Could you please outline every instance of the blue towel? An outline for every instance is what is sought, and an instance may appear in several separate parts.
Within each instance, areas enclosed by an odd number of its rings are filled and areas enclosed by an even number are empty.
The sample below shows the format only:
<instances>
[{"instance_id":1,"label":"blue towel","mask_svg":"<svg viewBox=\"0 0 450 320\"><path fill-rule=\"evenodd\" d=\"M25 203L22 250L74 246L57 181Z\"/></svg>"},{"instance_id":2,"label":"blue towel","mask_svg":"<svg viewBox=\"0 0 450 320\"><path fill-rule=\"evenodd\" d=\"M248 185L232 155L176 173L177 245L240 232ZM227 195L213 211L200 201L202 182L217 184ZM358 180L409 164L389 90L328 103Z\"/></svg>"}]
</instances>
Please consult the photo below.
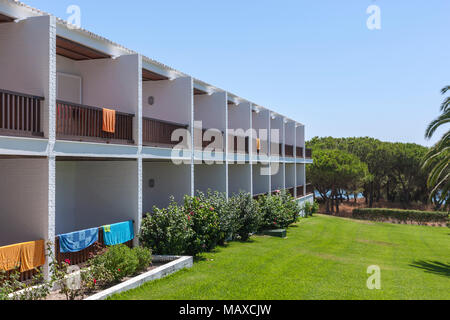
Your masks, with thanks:
<instances>
[{"instance_id":1,"label":"blue towel","mask_svg":"<svg viewBox=\"0 0 450 320\"><path fill-rule=\"evenodd\" d=\"M129 241L134 239L134 229L132 220L125 222L119 223L108 226L110 229L109 233L105 229L105 227L103 227L104 240L104 244L108 246L112 246L125 243Z\"/></svg>"},{"instance_id":2,"label":"blue towel","mask_svg":"<svg viewBox=\"0 0 450 320\"><path fill-rule=\"evenodd\" d=\"M93 229L88 229L71 233L59 235L60 252L65 253L73 252L72 253L81 251L89 247L98 241L98 228L91 228Z\"/></svg>"}]
</instances>

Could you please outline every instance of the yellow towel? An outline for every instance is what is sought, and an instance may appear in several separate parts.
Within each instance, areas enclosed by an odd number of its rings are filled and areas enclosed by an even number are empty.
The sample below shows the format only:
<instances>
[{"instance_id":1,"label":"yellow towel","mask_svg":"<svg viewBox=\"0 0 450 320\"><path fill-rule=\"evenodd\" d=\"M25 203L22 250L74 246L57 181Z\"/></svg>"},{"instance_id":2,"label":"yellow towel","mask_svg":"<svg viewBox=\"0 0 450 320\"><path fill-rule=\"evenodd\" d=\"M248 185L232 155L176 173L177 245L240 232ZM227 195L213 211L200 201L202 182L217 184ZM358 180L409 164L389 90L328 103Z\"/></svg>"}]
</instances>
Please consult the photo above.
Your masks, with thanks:
<instances>
[{"instance_id":1,"label":"yellow towel","mask_svg":"<svg viewBox=\"0 0 450 320\"><path fill-rule=\"evenodd\" d=\"M259 139L256 139L256 148L259 152L261 149L261 139L257 138Z\"/></svg>"},{"instance_id":2,"label":"yellow towel","mask_svg":"<svg viewBox=\"0 0 450 320\"><path fill-rule=\"evenodd\" d=\"M102 130L109 133L115 133L116 121L116 112L117 111L104 108L103 111L103 126Z\"/></svg>"},{"instance_id":3,"label":"yellow towel","mask_svg":"<svg viewBox=\"0 0 450 320\"><path fill-rule=\"evenodd\" d=\"M19 267L20 265L21 253L21 249L22 245L20 244L16 244L14 245L0 247L0 270L7 271L15 269Z\"/></svg>"},{"instance_id":4,"label":"yellow towel","mask_svg":"<svg viewBox=\"0 0 450 320\"><path fill-rule=\"evenodd\" d=\"M23 272L27 271L32 270L45 264L45 243L43 239L38 241L28 242L22 244L21 255L21 264L20 271Z\"/></svg>"}]
</instances>

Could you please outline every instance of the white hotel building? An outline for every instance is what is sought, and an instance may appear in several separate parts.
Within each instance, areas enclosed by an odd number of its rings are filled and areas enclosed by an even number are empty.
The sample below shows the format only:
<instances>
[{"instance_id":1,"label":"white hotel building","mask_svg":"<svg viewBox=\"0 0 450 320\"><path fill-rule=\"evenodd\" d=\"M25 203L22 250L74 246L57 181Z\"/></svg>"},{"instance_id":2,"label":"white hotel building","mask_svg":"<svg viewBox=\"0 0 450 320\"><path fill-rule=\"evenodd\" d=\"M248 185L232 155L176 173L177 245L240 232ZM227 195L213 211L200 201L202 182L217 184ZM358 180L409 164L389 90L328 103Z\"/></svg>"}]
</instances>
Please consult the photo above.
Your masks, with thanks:
<instances>
[{"instance_id":1,"label":"white hotel building","mask_svg":"<svg viewBox=\"0 0 450 320\"><path fill-rule=\"evenodd\" d=\"M150 212L154 206L165 207L172 195L178 202L186 195L194 195L196 191L216 190L231 195L242 190L254 195L267 194L279 189L288 189L301 202L312 200L312 191L306 184L305 165L312 163L310 150L305 149L305 126L269 109L189 76L83 29L72 28L65 22L53 16L12 0L0 0L0 246L41 239L54 241L56 235L123 221L134 220L137 234L143 214ZM203 149L211 142L202 142L202 130L195 129L201 120L203 129L215 129L224 133L223 148L212 153ZM178 154L175 160L183 160L182 164L173 163L172 150L177 143L170 140L175 129L187 129L190 149ZM116 110L115 133L107 133L102 130L102 107ZM277 129L279 140L270 135ZM234 129L244 129L234 135ZM251 134L246 139L244 131ZM274 174L265 174L270 169Z\"/></svg>"}]
</instances>

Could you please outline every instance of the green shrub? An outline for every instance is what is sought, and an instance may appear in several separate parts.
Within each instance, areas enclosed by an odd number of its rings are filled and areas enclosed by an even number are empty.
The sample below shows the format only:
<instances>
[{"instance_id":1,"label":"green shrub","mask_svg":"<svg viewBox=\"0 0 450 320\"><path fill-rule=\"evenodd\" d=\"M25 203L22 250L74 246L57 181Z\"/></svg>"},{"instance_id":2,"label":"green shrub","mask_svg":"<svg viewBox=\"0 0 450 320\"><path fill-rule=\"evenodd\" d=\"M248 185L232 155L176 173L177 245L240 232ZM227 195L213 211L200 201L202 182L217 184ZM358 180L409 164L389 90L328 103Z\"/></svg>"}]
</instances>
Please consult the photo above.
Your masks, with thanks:
<instances>
[{"instance_id":1,"label":"green shrub","mask_svg":"<svg viewBox=\"0 0 450 320\"><path fill-rule=\"evenodd\" d=\"M199 193L199 197L202 201L206 202L215 209L217 213L219 221L219 236L218 243L222 246L227 240L231 239L236 232L238 227L237 219L238 219L236 207L235 209L228 200L225 193L215 192L209 191L206 195Z\"/></svg>"},{"instance_id":2,"label":"green shrub","mask_svg":"<svg viewBox=\"0 0 450 320\"><path fill-rule=\"evenodd\" d=\"M107 281L120 282L124 278L131 275L135 274L139 264L139 260L137 256L133 250L124 245L118 245L109 248L105 254L98 256L94 258L92 264L94 268L99 267L97 274L94 275L103 280L103 275L99 274L99 272L106 272Z\"/></svg>"},{"instance_id":3,"label":"green shrub","mask_svg":"<svg viewBox=\"0 0 450 320\"><path fill-rule=\"evenodd\" d=\"M219 218L215 208L211 204L205 196L202 193L200 197L195 197L185 196L184 203L184 213L187 215L190 226L193 232L188 242L187 253L194 256L200 253L213 250L218 244L221 237L219 223Z\"/></svg>"},{"instance_id":4,"label":"green shrub","mask_svg":"<svg viewBox=\"0 0 450 320\"><path fill-rule=\"evenodd\" d=\"M138 260L138 264L136 270L138 272L146 271L149 266L151 265L152 261L152 253L151 249L146 248L142 247L137 247L133 248L133 251L136 256Z\"/></svg>"},{"instance_id":5,"label":"green shrub","mask_svg":"<svg viewBox=\"0 0 450 320\"><path fill-rule=\"evenodd\" d=\"M153 213L148 215L143 219L140 232L139 239L144 247L152 249L153 253L161 255L183 255L186 251L190 239L192 238L193 234L187 215L185 213L184 208L175 203L172 197L170 207L163 209L159 209L155 207Z\"/></svg>"},{"instance_id":6,"label":"green shrub","mask_svg":"<svg viewBox=\"0 0 450 320\"><path fill-rule=\"evenodd\" d=\"M289 221L289 225L293 224L297 222L300 214L301 208L299 204L295 199L289 192L288 190L285 190L280 193L280 196L284 207L287 212L287 215L291 217Z\"/></svg>"},{"instance_id":7,"label":"green shrub","mask_svg":"<svg viewBox=\"0 0 450 320\"><path fill-rule=\"evenodd\" d=\"M353 209L353 217L357 219L363 219L379 221L384 221L388 219L392 219L396 220L400 222L410 222L425 223L430 222L445 223L449 221L449 212L438 212L426 211L408 210L390 209L378 208L368 208L364 209Z\"/></svg>"},{"instance_id":8,"label":"green shrub","mask_svg":"<svg viewBox=\"0 0 450 320\"><path fill-rule=\"evenodd\" d=\"M281 228L283 229L288 227L293 219L291 212L287 210L284 201L280 195L268 195L266 196L261 196L258 201L259 206L261 214L260 230L277 229Z\"/></svg>"},{"instance_id":9,"label":"green shrub","mask_svg":"<svg viewBox=\"0 0 450 320\"><path fill-rule=\"evenodd\" d=\"M237 229L236 227L235 239L239 239L242 241L246 241L250 238L250 234L258 231L260 226L261 220L258 203L250 194L241 192L237 195L233 196L229 201L231 206L237 210L236 215Z\"/></svg>"},{"instance_id":10,"label":"green shrub","mask_svg":"<svg viewBox=\"0 0 450 320\"><path fill-rule=\"evenodd\" d=\"M313 214L318 213L319 209L319 205L317 201L315 201L312 203L308 202L310 201L305 201L303 209L305 214L305 217L313 216Z\"/></svg>"}]
</instances>

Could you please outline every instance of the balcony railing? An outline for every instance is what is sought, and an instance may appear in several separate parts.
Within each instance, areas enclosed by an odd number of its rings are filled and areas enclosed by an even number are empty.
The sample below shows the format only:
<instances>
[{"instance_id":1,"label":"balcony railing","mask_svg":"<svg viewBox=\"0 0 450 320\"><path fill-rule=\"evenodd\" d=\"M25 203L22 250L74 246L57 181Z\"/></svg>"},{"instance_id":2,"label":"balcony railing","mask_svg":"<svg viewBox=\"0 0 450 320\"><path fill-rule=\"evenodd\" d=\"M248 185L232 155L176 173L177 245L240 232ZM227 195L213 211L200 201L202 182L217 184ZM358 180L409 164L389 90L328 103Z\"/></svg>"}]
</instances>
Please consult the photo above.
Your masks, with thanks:
<instances>
[{"instance_id":1,"label":"balcony railing","mask_svg":"<svg viewBox=\"0 0 450 320\"><path fill-rule=\"evenodd\" d=\"M297 198L305 197L304 196L304 186L298 186L297 189Z\"/></svg>"},{"instance_id":2,"label":"balcony railing","mask_svg":"<svg viewBox=\"0 0 450 320\"><path fill-rule=\"evenodd\" d=\"M294 157L294 147L291 145L285 145L285 156L288 157Z\"/></svg>"},{"instance_id":3,"label":"balcony railing","mask_svg":"<svg viewBox=\"0 0 450 320\"><path fill-rule=\"evenodd\" d=\"M275 156L283 157L283 146L284 145L280 144L279 143L277 148L275 144L271 147L271 153L274 157Z\"/></svg>"},{"instance_id":4,"label":"balcony railing","mask_svg":"<svg viewBox=\"0 0 450 320\"><path fill-rule=\"evenodd\" d=\"M293 197L295 197L295 188L289 188L288 191L291 195Z\"/></svg>"},{"instance_id":5,"label":"balcony railing","mask_svg":"<svg viewBox=\"0 0 450 320\"><path fill-rule=\"evenodd\" d=\"M306 187L306 193L307 195L314 194L315 190L313 185L311 184L307 184Z\"/></svg>"},{"instance_id":6,"label":"balcony railing","mask_svg":"<svg viewBox=\"0 0 450 320\"><path fill-rule=\"evenodd\" d=\"M296 157L298 158L302 158L304 157L303 152L303 148L301 147L297 147L296 150Z\"/></svg>"},{"instance_id":7,"label":"balcony railing","mask_svg":"<svg viewBox=\"0 0 450 320\"><path fill-rule=\"evenodd\" d=\"M114 133L109 133L102 130L103 126L103 109L89 106L82 105L61 101L57 101L57 138L66 140L103 142L110 143L120 143L133 144L133 121L134 115L118 112L116 112L116 125Z\"/></svg>"},{"instance_id":8,"label":"balcony railing","mask_svg":"<svg viewBox=\"0 0 450 320\"><path fill-rule=\"evenodd\" d=\"M210 141L204 140L205 134L209 129L203 129L202 132L202 149L204 149L208 147L211 144L215 142L216 138L215 136L212 137ZM225 134L222 130L221 135L223 140L222 145L222 150L226 149L225 148Z\"/></svg>"},{"instance_id":9,"label":"balcony railing","mask_svg":"<svg viewBox=\"0 0 450 320\"><path fill-rule=\"evenodd\" d=\"M308 159L312 159L312 149L305 149L305 157Z\"/></svg>"},{"instance_id":10,"label":"balcony railing","mask_svg":"<svg viewBox=\"0 0 450 320\"><path fill-rule=\"evenodd\" d=\"M45 98L4 90L0 90L0 135L33 137L31 136L43 137L43 134L41 126L41 102Z\"/></svg>"},{"instance_id":11,"label":"balcony railing","mask_svg":"<svg viewBox=\"0 0 450 320\"><path fill-rule=\"evenodd\" d=\"M180 143L181 137L179 141L172 141L172 135L175 130L182 129L186 129L190 126L149 118L143 118L143 141L144 145L149 146L159 146L172 147Z\"/></svg>"},{"instance_id":12,"label":"balcony railing","mask_svg":"<svg viewBox=\"0 0 450 320\"><path fill-rule=\"evenodd\" d=\"M237 136L230 136L230 140L229 143L233 143L233 152L236 153L241 153L249 154L249 137L245 137L245 139L244 150L238 150L239 147L241 147L238 143L239 140L242 140L243 137Z\"/></svg>"}]
</instances>

